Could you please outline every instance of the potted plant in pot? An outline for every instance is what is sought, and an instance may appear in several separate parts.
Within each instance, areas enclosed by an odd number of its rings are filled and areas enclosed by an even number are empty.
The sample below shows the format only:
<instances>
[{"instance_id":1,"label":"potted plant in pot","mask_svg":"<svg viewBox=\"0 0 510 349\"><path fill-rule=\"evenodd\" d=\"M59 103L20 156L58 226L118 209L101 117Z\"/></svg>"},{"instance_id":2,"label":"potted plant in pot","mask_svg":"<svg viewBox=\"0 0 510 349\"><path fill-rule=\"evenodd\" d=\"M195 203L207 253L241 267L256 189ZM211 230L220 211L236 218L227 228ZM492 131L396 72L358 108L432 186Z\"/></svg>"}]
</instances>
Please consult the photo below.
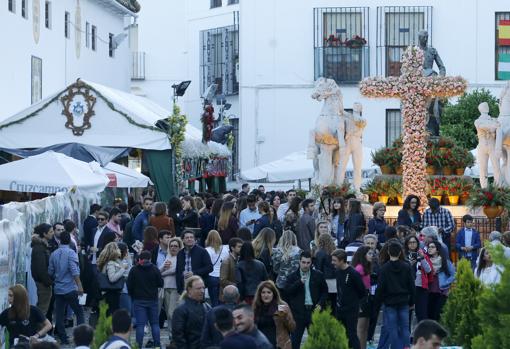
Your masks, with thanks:
<instances>
[{"instance_id":1,"label":"potted plant in pot","mask_svg":"<svg viewBox=\"0 0 510 349\"><path fill-rule=\"evenodd\" d=\"M382 175L383 174L391 174L391 168L388 163L388 156L389 148L383 147L371 153L372 161L374 164L380 166Z\"/></svg>"},{"instance_id":2,"label":"potted plant in pot","mask_svg":"<svg viewBox=\"0 0 510 349\"><path fill-rule=\"evenodd\" d=\"M370 204L377 202L378 198L377 186L375 180L372 180L364 185L362 189L362 193L368 195Z\"/></svg>"},{"instance_id":3,"label":"potted plant in pot","mask_svg":"<svg viewBox=\"0 0 510 349\"><path fill-rule=\"evenodd\" d=\"M457 206L459 202L459 198L462 191L463 184L462 183L462 179L457 177L453 177L453 178L447 180L447 182L445 186L444 185L445 190L444 191L445 193L448 197L449 204L453 206Z\"/></svg>"},{"instance_id":4,"label":"potted plant in pot","mask_svg":"<svg viewBox=\"0 0 510 349\"><path fill-rule=\"evenodd\" d=\"M387 153L388 164L391 168L393 173L397 174L398 175L402 175L403 172L401 163L402 161L402 155L401 148L391 147L393 148L388 148L388 155Z\"/></svg>"},{"instance_id":5,"label":"potted plant in pot","mask_svg":"<svg viewBox=\"0 0 510 349\"><path fill-rule=\"evenodd\" d=\"M398 205L401 206L403 205L403 199L402 195L403 189L402 181L399 177L399 179L393 179L390 181L391 191L392 196L396 198Z\"/></svg>"},{"instance_id":6,"label":"potted plant in pot","mask_svg":"<svg viewBox=\"0 0 510 349\"><path fill-rule=\"evenodd\" d=\"M510 189L496 186L493 184L489 184L485 189L477 186L472 189L467 200L467 205L472 208L482 207L485 215L489 218L495 218L502 214L504 209L510 207Z\"/></svg>"},{"instance_id":7,"label":"potted plant in pot","mask_svg":"<svg viewBox=\"0 0 510 349\"><path fill-rule=\"evenodd\" d=\"M383 203L386 205L392 192L391 185L390 187L389 181L383 179L381 180L376 181L376 185L378 196L378 201Z\"/></svg>"},{"instance_id":8,"label":"potted plant in pot","mask_svg":"<svg viewBox=\"0 0 510 349\"><path fill-rule=\"evenodd\" d=\"M454 163L453 159L452 150L451 148L439 148L439 155L441 159L442 166L441 167L441 171L443 175L448 176L452 175L453 173L453 169L452 167Z\"/></svg>"},{"instance_id":9,"label":"potted plant in pot","mask_svg":"<svg viewBox=\"0 0 510 349\"><path fill-rule=\"evenodd\" d=\"M430 180L429 179L430 196L439 200L439 202L442 202L442 196L444 192L443 180L441 178L437 177Z\"/></svg>"}]
</instances>

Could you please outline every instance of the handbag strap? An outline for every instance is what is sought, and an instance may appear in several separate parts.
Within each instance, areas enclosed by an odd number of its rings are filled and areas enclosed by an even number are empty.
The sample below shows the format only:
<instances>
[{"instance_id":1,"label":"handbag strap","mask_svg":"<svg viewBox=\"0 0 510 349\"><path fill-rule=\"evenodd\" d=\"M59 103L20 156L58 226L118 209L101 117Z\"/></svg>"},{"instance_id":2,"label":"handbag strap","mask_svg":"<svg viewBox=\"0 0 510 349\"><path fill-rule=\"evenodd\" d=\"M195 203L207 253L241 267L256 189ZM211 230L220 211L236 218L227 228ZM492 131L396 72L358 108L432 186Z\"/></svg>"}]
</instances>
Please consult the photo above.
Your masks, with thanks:
<instances>
[{"instance_id":1,"label":"handbag strap","mask_svg":"<svg viewBox=\"0 0 510 349\"><path fill-rule=\"evenodd\" d=\"M222 254L223 246L222 244L221 249L216 260L213 264L213 267L216 265Z\"/></svg>"}]
</instances>

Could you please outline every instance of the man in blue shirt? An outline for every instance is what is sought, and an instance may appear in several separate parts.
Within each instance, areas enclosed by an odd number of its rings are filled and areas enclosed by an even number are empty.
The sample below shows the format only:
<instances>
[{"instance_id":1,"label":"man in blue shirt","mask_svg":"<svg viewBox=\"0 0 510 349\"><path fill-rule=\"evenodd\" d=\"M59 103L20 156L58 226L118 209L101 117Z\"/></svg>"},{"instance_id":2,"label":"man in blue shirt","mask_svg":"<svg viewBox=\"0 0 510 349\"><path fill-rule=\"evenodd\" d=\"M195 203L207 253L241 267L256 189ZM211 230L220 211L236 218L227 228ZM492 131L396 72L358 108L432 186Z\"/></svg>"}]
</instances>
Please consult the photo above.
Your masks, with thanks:
<instances>
[{"instance_id":1,"label":"man in blue shirt","mask_svg":"<svg viewBox=\"0 0 510 349\"><path fill-rule=\"evenodd\" d=\"M69 247L71 240L69 232L65 231L60 234L60 245L57 250L52 253L49 261L48 272L54 281L55 306L56 312L56 332L60 338L62 345L69 343L65 329L64 320L64 312L68 304L71 307L77 318L77 325L84 323L84 316L82 308L77 297L83 295L83 288L80 279L80 271L78 257L77 253Z\"/></svg>"},{"instance_id":2,"label":"man in blue shirt","mask_svg":"<svg viewBox=\"0 0 510 349\"><path fill-rule=\"evenodd\" d=\"M240 213L239 221L240 223L240 227L247 227L253 235L255 221L261 217L261 215L258 210L256 206L256 197L251 194L247 196L247 208L243 209Z\"/></svg>"},{"instance_id":3,"label":"man in blue shirt","mask_svg":"<svg viewBox=\"0 0 510 349\"><path fill-rule=\"evenodd\" d=\"M133 238L142 242L143 240L143 234L144 230L149 224L149 220L151 215L153 200L151 197L145 197L143 204L143 211L138 214L135 219L133 224L132 231Z\"/></svg>"}]
</instances>

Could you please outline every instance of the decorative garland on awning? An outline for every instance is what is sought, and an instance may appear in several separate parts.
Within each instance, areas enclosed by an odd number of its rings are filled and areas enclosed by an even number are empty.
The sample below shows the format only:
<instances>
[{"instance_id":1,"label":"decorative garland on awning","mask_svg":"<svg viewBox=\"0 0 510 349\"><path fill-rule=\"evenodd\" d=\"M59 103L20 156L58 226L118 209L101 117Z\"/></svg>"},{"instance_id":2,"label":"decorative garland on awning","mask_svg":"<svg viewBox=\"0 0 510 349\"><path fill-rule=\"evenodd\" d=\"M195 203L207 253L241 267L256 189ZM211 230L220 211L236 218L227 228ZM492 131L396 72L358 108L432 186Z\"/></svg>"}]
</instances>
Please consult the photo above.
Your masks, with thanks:
<instances>
[{"instance_id":1,"label":"decorative garland on awning","mask_svg":"<svg viewBox=\"0 0 510 349\"><path fill-rule=\"evenodd\" d=\"M183 173L183 168L180 164L182 163L183 156L182 145L185 139L185 132L186 128L187 120L185 115L181 115L179 107L174 103L173 108L173 114L168 118L169 126L168 130L168 134L172 147L174 153L175 163L175 177L178 184L179 184L184 180Z\"/></svg>"},{"instance_id":2,"label":"decorative garland on awning","mask_svg":"<svg viewBox=\"0 0 510 349\"><path fill-rule=\"evenodd\" d=\"M55 96L36 110L22 118L5 124L6 125L0 125L0 130L1 130L10 126L20 124L33 117L38 115L40 111L48 107L52 103L56 101L64 94L68 92L70 88L84 86L88 88L94 92L97 96L103 100L112 111L116 112L124 117L129 123L145 129L160 132L166 132L159 128L152 126L144 125L137 122L126 113L118 109L105 97L101 93L91 86L82 81L79 78L76 82Z\"/></svg>"}]
</instances>

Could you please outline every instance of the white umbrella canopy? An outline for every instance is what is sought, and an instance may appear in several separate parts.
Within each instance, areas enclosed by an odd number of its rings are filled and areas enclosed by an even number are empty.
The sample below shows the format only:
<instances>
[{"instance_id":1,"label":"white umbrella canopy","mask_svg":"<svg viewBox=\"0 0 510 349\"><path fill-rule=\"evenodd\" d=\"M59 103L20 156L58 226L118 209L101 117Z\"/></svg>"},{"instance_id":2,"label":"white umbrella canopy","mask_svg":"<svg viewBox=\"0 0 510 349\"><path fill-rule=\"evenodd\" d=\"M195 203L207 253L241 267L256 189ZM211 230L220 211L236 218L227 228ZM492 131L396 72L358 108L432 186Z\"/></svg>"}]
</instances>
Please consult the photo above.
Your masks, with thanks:
<instances>
[{"instance_id":1,"label":"white umbrella canopy","mask_svg":"<svg viewBox=\"0 0 510 349\"><path fill-rule=\"evenodd\" d=\"M293 180L313 178L314 176L313 162L311 159L307 159L306 151L298 151L290 154L282 158L241 172L241 178L247 180L260 180L265 179L270 182L286 181ZM367 147L363 147L363 157L362 170L366 172L371 170L376 172L376 168L371 161L371 155L372 149ZM347 165L347 172L354 170L351 158L350 158Z\"/></svg>"},{"instance_id":2,"label":"white umbrella canopy","mask_svg":"<svg viewBox=\"0 0 510 349\"><path fill-rule=\"evenodd\" d=\"M101 168L102 172L108 177L110 181L107 186L109 187L126 188L146 188L149 184L153 184L150 178L132 169L113 162L109 162L105 167Z\"/></svg>"},{"instance_id":3,"label":"white umbrella canopy","mask_svg":"<svg viewBox=\"0 0 510 349\"><path fill-rule=\"evenodd\" d=\"M94 193L98 193L103 191L109 181L108 177L101 171L99 164L95 162L89 163L77 160L62 154L50 151L44 153L20 160L0 165L0 190L25 192L44 193L51 194L59 192L66 192L75 188L83 192Z\"/></svg>"}]
</instances>

